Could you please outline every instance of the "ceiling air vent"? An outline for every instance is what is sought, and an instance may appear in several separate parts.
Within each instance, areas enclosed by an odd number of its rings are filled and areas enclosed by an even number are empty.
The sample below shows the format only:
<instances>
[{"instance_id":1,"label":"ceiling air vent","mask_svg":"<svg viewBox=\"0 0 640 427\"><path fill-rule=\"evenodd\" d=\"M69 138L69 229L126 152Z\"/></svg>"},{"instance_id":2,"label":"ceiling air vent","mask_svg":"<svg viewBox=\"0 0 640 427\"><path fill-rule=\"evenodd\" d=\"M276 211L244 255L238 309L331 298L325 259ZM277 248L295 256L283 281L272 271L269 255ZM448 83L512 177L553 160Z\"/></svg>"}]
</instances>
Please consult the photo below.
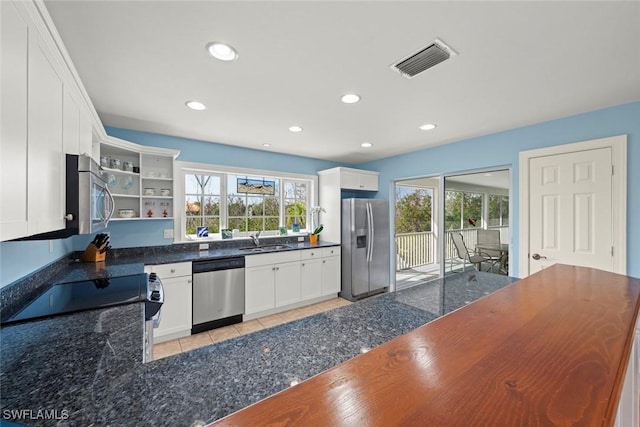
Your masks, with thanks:
<instances>
[{"instance_id":1,"label":"ceiling air vent","mask_svg":"<svg viewBox=\"0 0 640 427\"><path fill-rule=\"evenodd\" d=\"M399 61L391 65L391 68L397 71L407 78L412 78L426 70L458 54L456 52L439 39L435 39L432 43L418 51Z\"/></svg>"}]
</instances>

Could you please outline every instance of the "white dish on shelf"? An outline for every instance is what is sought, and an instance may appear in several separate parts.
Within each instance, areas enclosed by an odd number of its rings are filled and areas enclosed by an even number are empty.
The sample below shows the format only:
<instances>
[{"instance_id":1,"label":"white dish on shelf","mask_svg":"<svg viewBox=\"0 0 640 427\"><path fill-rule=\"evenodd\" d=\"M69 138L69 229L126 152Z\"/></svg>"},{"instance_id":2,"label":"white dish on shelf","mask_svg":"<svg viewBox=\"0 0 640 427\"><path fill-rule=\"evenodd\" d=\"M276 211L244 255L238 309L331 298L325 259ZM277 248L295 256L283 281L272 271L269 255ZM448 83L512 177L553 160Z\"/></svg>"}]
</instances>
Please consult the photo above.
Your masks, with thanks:
<instances>
[{"instance_id":1,"label":"white dish on shelf","mask_svg":"<svg viewBox=\"0 0 640 427\"><path fill-rule=\"evenodd\" d=\"M154 196L155 194L155 189L153 188L144 188L144 195L147 196Z\"/></svg>"},{"instance_id":2,"label":"white dish on shelf","mask_svg":"<svg viewBox=\"0 0 640 427\"><path fill-rule=\"evenodd\" d=\"M131 209L119 209L118 212L118 216L121 218L132 218L136 216L135 210Z\"/></svg>"}]
</instances>

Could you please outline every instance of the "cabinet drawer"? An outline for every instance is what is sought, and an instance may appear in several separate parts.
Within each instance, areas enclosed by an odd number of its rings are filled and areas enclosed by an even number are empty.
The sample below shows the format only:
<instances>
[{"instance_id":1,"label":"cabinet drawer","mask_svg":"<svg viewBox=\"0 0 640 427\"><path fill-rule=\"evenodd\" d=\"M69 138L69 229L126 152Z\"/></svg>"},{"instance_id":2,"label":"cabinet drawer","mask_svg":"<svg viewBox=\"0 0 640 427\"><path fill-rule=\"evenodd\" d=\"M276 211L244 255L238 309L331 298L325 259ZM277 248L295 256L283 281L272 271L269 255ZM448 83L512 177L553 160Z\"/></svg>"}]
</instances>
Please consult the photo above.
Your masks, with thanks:
<instances>
[{"instance_id":1,"label":"cabinet drawer","mask_svg":"<svg viewBox=\"0 0 640 427\"><path fill-rule=\"evenodd\" d=\"M329 247L321 248L322 252L322 257L337 256L341 255L341 247L339 246L335 246L333 247Z\"/></svg>"},{"instance_id":2,"label":"cabinet drawer","mask_svg":"<svg viewBox=\"0 0 640 427\"><path fill-rule=\"evenodd\" d=\"M318 249L314 249L302 250L300 251L301 259L304 260L308 260L312 259L321 258L322 256L322 248L316 248Z\"/></svg>"},{"instance_id":3,"label":"cabinet drawer","mask_svg":"<svg viewBox=\"0 0 640 427\"><path fill-rule=\"evenodd\" d=\"M295 250L293 251L287 251L275 253L262 254L246 256L245 259L245 266L249 267L274 264L287 262L298 261L300 260L300 251Z\"/></svg>"},{"instance_id":4,"label":"cabinet drawer","mask_svg":"<svg viewBox=\"0 0 640 427\"><path fill-rule=\"evenodd\" d=\"M151 272L156 273L161 280L175 277L188 276L192 276L192 262L185 262L183 263L164 264L154 265L149 265L145 266L145 272Z\"/></svg>"}]
</instances>

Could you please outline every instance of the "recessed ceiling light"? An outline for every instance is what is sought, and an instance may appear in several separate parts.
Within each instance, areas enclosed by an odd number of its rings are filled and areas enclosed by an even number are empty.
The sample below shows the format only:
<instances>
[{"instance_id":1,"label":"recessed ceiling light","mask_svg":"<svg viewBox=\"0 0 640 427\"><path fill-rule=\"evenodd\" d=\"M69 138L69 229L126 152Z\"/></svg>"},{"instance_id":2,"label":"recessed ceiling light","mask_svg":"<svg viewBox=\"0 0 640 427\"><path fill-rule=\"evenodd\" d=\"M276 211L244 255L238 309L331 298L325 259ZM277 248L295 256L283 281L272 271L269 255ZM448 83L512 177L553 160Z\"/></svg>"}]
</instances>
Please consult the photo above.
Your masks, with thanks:
<instances>
[{"instance_id":1,"label":"recessed ceiling light","mask_svg":"<svg viewBox=\"0 0 640 427\"><path fill-rule=\"evenodd\" d=\"M373 146L373 144L369 142L363 142L360 147L369 148Z\"/></svg>"},{"instance_id":2,"label":"recessed ceiling light","mask_svg":"<svg viewBox=\"0 0 640 427\"><path fill-rule=\"evenodd\" d=\"M427 124L421 125L419 128L422 130L431 130L437 127L435 126L437 125L429 123Z\"/></svg>"},{"instance_id":3,"label":"recessed ceiling light","mask_svg":"<svg viewBox=\"0 0 640 427\"><path fill-rule=\"evenodd\" d=\"M263 143L265 144L261 144L265 147L269 147L272 145L268 143Z\"/></svg>"},{"instance_id":4,"label":"recessed ceiling light","mask_svg":"<svg viewBox=\"0 0 640 427\"><path fill-rule=\"evenodd\" d=\"M237 59L239 55L233 47L224 43L218 42L209 42L206 47L209 53L215 58L224 61L231 61Z\"/></svg>"},{"instance_id":5,"label":"recessed ceiling light","mask_svg":"<svg viewBox=\"0 0 640 427\"><path fill-rule=\"evenodd\" d=\"M341 100L343 103L350 104L359 102L361 98L359 95L355 94L346 94L341 97Z\"/></svg>"},{"instance_id":6,"label":"recessed ceiling light","mask_svg":"<svg viewBox=\"0 0 640 427\"><path fill-rule=\"evenodd\" d=\"M206 108L207 107L203 104L197 101L189 101L184 104L188 107L188 108L199 111L205 110Z\"/></svg>"},{"instance_id":7,"label":"recessed ceiling light","mask_svg":"<svg viewBox=\"0 0 640 427\"><path fill-rule=\"evenodd\" d=\"M296 133L302 132L303 130L303 128L299 126L291 126L290 128L289 126L289 131Z\"/></svg>"}]
</instances>

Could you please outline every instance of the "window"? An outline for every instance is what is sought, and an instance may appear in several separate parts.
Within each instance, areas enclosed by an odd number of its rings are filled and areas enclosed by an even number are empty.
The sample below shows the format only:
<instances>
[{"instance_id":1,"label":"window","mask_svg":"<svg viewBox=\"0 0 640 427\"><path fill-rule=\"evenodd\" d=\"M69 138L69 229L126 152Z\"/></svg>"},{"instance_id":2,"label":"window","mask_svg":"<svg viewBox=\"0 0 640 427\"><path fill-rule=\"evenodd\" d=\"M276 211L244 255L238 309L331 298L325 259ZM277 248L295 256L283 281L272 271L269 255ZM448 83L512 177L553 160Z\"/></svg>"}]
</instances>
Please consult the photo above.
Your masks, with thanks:
<instances>
[{"instance_id":1,"label":"window","mask_svg":"<svg viewBox=\"0 0 640 427\"><path fill-rule=\"evenodd\" d=\"M185 175L185 199L186 227L185 234L190 235L195 235L199 226L204 226L208 227L210 233L216 233L220 232L220 219L221 189L221 176L203 174Z\"/></svg>"},{"instance_id":2,"label":"window","mask_svg":"<svg viewBox=\"0 0 640 427\"><path fill-rule=\"evenodd\" d=\"M204 170L206 165L190 164L198 169L187 167L185 163L178 176L184 180L183 193L185 204L184 217L177 221L175 227L176 235L184 236L188 240L196 239L198 227L207 227L210 235L220 234L223 229L238 230L241 237L258 230L273 235L278 234L281 226L293 231L293 224L299 224L299 231L306 231L309 213L308 207L312 206L314 188L318 181L311 176L300 175L278 176L246 173L230 168L225 172Z\"/></svg>"},{"instance_id":3,"label":"window","mask_svg":"<svg viewBox=\"0 0 640 427\"><path fill-rule=\"evenodd\" d=\"M509 225L509 197L507 196L497 195L491 194L489 195L488 218L488 227L494 227L505 226Z\"/></svg>"},{"instance_id":4,"label":"window","mask_svg":"<svg viewBox=\"0 0 640 427\"><path fill-rule=\"evenodd\" d=\"M280 180L272 178L228 174L227 179L227 229L237 229L242 232L263 231L274 231L278 230L280 223ZM245 183L254 183L251 188Z\"/></svg>"},{"instance_id":5,"label":"window","mask_svg":"<svg viewBox=\"0 0 640 427\"><path fill-rule=\"evenodd\" d=\"M300 229L306 229L306 224L309 188L309 183L300 181L290 180L284 180L284 204L285 208L284 217L284 224L288 229L292 229L294 223L299 224Z\"/></svg>"},{"instance_id":6,"label":"window","mask_svg":"<svg viewBox=\"0 0 640 427\"><path fill-rule=\"evenodd\" d=\"M483 193L452 191L445 191L446 202L445 207L445 227L447 230L473 228L482 228L482 209Z\"/></svg>"}]
</instances>

